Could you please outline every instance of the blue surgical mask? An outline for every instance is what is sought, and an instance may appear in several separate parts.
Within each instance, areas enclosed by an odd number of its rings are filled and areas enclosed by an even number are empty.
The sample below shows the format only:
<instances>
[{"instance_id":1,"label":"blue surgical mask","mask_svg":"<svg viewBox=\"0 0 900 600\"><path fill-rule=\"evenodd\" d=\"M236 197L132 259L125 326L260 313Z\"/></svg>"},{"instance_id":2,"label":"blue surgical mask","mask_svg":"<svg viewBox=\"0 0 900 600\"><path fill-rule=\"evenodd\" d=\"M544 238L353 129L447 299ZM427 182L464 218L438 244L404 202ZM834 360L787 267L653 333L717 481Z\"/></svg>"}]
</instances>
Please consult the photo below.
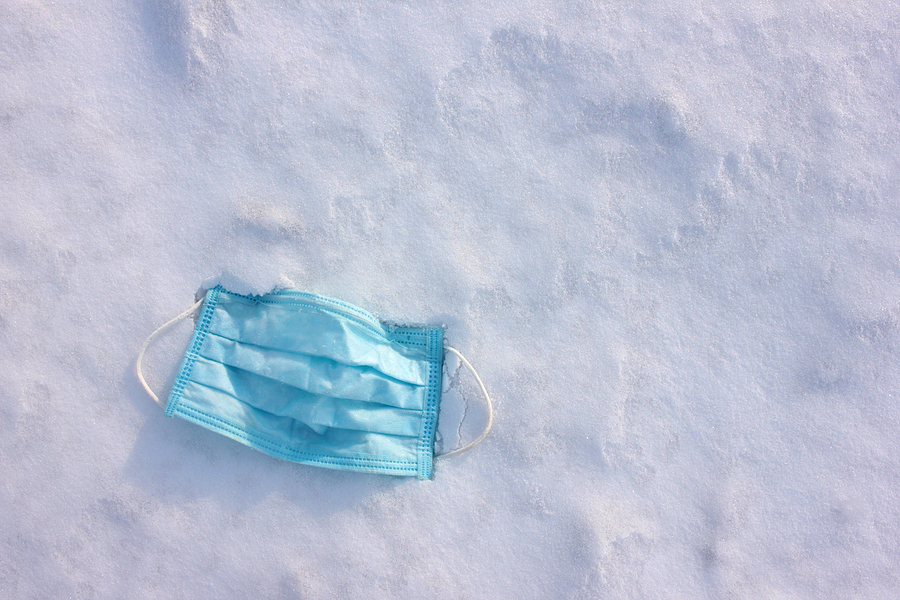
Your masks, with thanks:
<instances>
[{"instance_id":1,"label":"blue surgical mask","mask_svg":"<svg viewBox=\"0 0 900 600\"><path fill-rule=\"evenodd\" d=\"M176 416L222 434L265 453L285 460L337 469L431 478L445 348L442 327L400 327L385 325L367 312L344 302L297 290L281 290L261 296L234 294L217 285L192 308L154 332L142 348L137 362L139 379L153 398L160 402L144 381L140 366L144 350L156 334L202 306L192 338L165 407L166 416ZM475 442L450 454L466 450L483 440L492 421L489 416L487 428ZM472 365L450 347L469 369ZM475 376L490 406L484 386Z\"/></svg>"}]
</instances>

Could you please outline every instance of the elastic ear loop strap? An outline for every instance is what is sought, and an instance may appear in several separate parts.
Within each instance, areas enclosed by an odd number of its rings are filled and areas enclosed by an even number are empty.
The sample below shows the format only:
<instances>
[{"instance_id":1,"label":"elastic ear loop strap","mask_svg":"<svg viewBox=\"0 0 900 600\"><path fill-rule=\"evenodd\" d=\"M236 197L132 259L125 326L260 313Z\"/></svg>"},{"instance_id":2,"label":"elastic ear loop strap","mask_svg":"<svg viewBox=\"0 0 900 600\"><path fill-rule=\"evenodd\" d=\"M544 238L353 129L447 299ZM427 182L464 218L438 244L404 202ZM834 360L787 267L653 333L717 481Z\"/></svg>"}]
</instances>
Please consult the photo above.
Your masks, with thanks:
<instances>
[{"instance_id":1,"label":"elastic ear loop strap","mask_svg":"<svg viewBox=\"0 0 900 600\"><path fill-rule=\"evenodd\" d=\"M201 298L187 310L172 319L161 326L156 330L146 339L139 352L136 363L137 377L147 393L151 396L154 401L165 409L165 405L151 389L143 377L141 365L143 356L151 341L164 331L181 320L191 315L203 302L205 298Z\"/></svg>"},{"instance_id":2,"label":"elastic ear loop strap","mask_svg":"<svg viewBox=\"0 0 900 600\"><path fill-rule=\"evenodd\" d=\"M493 418L493 409L491 400L487 391L482 381L476 371L465 357L453 347L446 346L447 350L455 354L472 374L476 380L486 401L488 412L488 421L486 427L478 438L464 447L454 450L450 452L435 456L435 459L443 459L466 452L483 441L488 434L492 426Z\"/></svg>"}]
</instances>

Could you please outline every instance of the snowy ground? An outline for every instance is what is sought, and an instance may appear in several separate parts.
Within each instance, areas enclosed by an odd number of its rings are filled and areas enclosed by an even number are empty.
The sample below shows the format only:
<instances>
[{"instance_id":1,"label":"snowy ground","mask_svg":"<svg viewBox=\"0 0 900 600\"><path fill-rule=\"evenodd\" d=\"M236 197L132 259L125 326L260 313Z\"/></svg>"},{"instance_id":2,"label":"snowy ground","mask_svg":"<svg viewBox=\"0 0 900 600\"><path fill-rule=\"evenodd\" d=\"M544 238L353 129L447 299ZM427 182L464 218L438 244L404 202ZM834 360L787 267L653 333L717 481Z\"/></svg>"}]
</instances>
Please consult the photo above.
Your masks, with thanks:
<instances>
[{"instance_id":1,"label":"snowy ground","mask_svg":"<svg viewBox=\"0 0 900 600\"><path fill-rule=\"evenodd\" d=\"M900 11L890 2L692 2L519 2L261 2L198 0L73 1L7 0L0 5L0 466L0 595L7 598L892 598L900 589ZM496 400L495 429L479 448L438 466L433 482L338 472L278 461L162 412L140 389L133 371L136 352L150 331L188 306L204 281L246 292L291 286L350 301L388 320L446 325L446 338L473 362ZM459 372L444 400L442 447L473 438L484 421L474 384ZM160 392L171 382L191 329L185 322L148 353L148 378Z\"/></svg>"}]
</instances>

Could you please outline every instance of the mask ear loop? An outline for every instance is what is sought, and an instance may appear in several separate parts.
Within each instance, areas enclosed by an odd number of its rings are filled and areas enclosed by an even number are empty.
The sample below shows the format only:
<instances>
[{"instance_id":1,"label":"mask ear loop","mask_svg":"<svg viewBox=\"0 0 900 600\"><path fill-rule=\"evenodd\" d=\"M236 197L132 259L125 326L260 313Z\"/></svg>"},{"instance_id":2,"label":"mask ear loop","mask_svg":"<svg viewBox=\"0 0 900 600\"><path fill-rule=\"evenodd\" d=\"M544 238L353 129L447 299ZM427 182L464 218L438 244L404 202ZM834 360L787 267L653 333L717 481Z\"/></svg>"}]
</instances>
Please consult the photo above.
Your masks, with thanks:
<instances>
[{"instance_id":1,"label":"mask ear loop","mask_svg":"<svg viewBox=\"0 0 900 600\"><path fill-rule=\"evenodd\" d=\"M137 378L147 392L157 404L165 409L165 405L151 389L143 377L141 365L143 356L151 341L164 331L181 320L189 316L198 309L205 299L205 297L199 300L188 309L161 326L148 337L143 344L139 352L136 363Z\"/></svg>"},{"instance_id":2,"label":"mask ear loop","mask_svg":"<svg viewBox=\"0 0 900 600\"><path fill-rule=\"evenodd\" d=\"M468 451L483 441L488 434L492 426L493 418L493 409L491 400L487 391L482 381L476 371L465 357L453 347L446 346L447 350L455 354L472 374L476 380L486 401L488 412L488 421L486 427L478 438L464 447L454 450L450 452L435 456L435 459L444 459Z\"/></svg>"}]
</instances>

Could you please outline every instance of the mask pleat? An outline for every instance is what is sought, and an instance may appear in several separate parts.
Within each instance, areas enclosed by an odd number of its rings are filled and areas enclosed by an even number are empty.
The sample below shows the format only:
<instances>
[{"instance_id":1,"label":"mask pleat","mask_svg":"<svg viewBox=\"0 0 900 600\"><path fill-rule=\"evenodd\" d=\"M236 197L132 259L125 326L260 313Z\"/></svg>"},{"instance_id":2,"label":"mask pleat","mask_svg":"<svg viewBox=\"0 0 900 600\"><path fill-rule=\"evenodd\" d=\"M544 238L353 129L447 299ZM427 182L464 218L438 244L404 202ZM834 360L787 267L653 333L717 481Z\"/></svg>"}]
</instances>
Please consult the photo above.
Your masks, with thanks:
<instances>
[{"instance_id":1,"label":"mask pleat","mask_svg":"<svg viewBox=\"0 0 900 600\"><path fill-rule=\"evenodd\" d=\"M293 418L303 423L321 435L326 434L329 428L368 430L379 433L415 437L421 433L421 411L407 410L385 405L372 406L369 402L341 399L320 395L243 370L200 358L196 363L191 374L191 382L215 389L273 415Z\"/></svg>"},{"instance_id":2,"label":"mask pleat","mask_svg":"<svg viewBox=\"0 0 900 600\"><path fill-rule=\"evenodd\" d=\"M277 415L250 406L220 391L198 385L189 386L184 389L184 403L179 408L179 412L184 416L201 420L214 411L220 428L224 426L227 432L229 426L243 435L253 436L255 442L270 445L276 455L293 460L309 455L327 455L346 459L389 456L400 461L414 461L416 457L417 438L348 429L330 428L325 435L320 435L303 423L290 417Z\"/></svg>"},{"instance_id":3,"label":"mask pleat","mask_svg":"<svg viewBox=\"0 0 900 600\"><path fill-rule=\"evenodd\" d=\"M393 378L422 385L427 381L427 373L423 368L424 350L404 347L391 342L368 327L318 308L300 304L280 305L265 305L265 310L260 310L260 305L239 297L234 298L222 296L219 301L209 331L224 337L250 344L261 345L267 348L324 357L348 365L372 367Z\"/></svg>"},{"instance_id":4,"label":"mask pleat","mask_svg":"<svg viewBox=\"0 0 900 600\"><path fill-rule=\"evenodd\" d=\"M370 367L359 367L351 368L326 358L271 350L240 343L210 334L200 352L202 357L263 376L306 391L335 398L356 400L409 409L421 409L423 400L422 386L395 380Z\"/></svg>"}]
</instances>

